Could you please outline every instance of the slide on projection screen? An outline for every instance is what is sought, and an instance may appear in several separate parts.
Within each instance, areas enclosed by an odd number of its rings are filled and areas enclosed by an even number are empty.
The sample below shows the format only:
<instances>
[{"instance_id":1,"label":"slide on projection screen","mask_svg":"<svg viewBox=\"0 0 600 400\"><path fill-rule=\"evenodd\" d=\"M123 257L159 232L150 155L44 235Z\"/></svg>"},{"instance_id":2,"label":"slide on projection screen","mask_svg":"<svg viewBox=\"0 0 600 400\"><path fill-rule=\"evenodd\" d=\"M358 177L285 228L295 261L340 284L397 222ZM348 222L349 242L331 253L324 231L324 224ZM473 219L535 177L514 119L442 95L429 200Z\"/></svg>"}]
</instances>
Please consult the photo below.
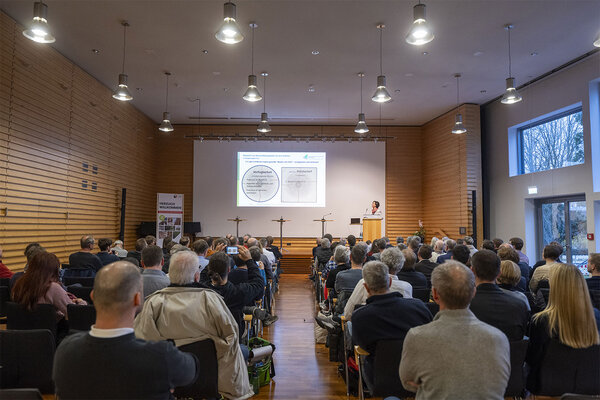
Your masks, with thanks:
<instances>
[{"instance_id":1,"label":"slide on projection screen","mask_svg":"<svg viewBox=\"0 0 600 400\"><path fill-rule=\"evenodd\" d=\"M326 231L336 236L359 235L361 225L350 225L350 218L361 218L374 199L381 202L381 211L385 214L385 200L386 154L384 142L321 142L299 143L288 141L281 143L233 141L229 142L213 140L201 142L197 140L194 144L193 196L186 196L186 207L193 206L193 220L202 223L202 235L223 236L228 233L235 233L236 223L227 220L237 217L246 220L239 224L240 234L249 233L258 237L269 235L279 236L279 224L272 221L282 217L287 220L283 227L283 234L287 237L298 237L321 236L321 223L315 221L326 215Z\"/></svg>"},{"instance_id":2,"label":"slide on projection screen","mask_svg":"<svg viewBox=\"0 0 600 400\"><path fill-rule=\"evenodd\" d=\"M326 153L322 152L237 152L237 207L325 207L326 172Z\"/></svg>"}]
</instances>

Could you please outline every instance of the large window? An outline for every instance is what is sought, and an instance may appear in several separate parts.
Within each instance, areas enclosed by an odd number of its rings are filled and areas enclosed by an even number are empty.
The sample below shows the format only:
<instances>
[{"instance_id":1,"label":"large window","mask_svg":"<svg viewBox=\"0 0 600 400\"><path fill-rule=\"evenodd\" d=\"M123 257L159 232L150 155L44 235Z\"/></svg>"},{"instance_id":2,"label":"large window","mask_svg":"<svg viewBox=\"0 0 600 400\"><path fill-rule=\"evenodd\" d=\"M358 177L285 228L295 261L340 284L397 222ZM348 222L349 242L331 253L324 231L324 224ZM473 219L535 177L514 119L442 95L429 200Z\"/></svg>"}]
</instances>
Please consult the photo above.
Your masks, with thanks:
<instances>
[{"instance_id":1,"label":"large window","mask_svg":"<svg viewBox=\"0 0 600 400\"><path fill-rule=\"evenodd\" d=\"M518 150L519 174L524 174L560 168L584 163L584 150L582 116L582 108L578 107L552 116L548 118L519 128L517 132Z\"/></svg>"}]
</instances>

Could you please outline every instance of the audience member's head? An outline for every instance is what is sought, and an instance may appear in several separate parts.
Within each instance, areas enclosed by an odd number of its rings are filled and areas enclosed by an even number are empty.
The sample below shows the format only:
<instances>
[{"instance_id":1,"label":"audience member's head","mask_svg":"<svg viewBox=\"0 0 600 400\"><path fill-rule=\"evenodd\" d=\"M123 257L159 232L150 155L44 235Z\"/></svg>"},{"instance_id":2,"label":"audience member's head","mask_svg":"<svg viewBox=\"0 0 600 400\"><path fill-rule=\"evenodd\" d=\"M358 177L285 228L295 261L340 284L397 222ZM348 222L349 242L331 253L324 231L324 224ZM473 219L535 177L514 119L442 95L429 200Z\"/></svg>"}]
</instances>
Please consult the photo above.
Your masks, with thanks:
<instances>
[{"instance_id":1,"label":"audience member's head","mask_svg":"<svg viewBox=\"0 0 600 400\"><path fill-rule=\"evenodd\" d=\"M330 234L328 233L323 236L323 237L328 239L330 243L333 241L333 236Z\"/></svg>"},{"instance_id":2,"label":"audience member's head","mask_svg":"<svg viewBox=\"0 0 600 400\"><path fill-rule=\"evenodd\" d=\"M212 245L212 249L215 251L223 251L226 247L229 242L228 240L222 237L214 239L213 240Z\"/></svg>"},{"instance_id":3,"label":"audience member's head","mask_svg":"<svg viewBox=\"0 0 600 400\"><path fill-rule=\"evenodd\" d=\"M348 264L349 262L349 257L350 253L349 249L343 246L337 246L335 249L333 257L334 257L334 261L337 265L344 264Z\"/></svg>"},{"instance_id":4,"label":"audience member's head","mask_svg":"<svg viewBox=\"0 0 600 400\"><path fill-rule=\"evenodd\" d=\"M347 238L347 240L349 247L354 247L356 244L357 240L355 236L353 235L348 235Z\"/></svg>"},{"instance_id":5,"label":"audience member's head","mask_svg":"<svg viewBox=\"0 0 600 400\"><path fill-rule=\"evenodd\" d=\"M521 273L520 269L517 264L510 260L502 260L500 266L500 274L497 279L498 284L502 284L511 286L516 287L520 281L521 277Z\"/></svg>"},{"instance_id":6,"label":"audience member's head","mask_svg":"<svg viewBox=\"0 0 600 400\"><path fill-rule=\"evenodd\" d=\"M169 278L172 283L178 285L187 285L198 281L200 276L199 261L197 255L190 251L181 251L173 255L170 260L169 269ZM216 253L220 255L224 253ZM225 255L229 259L229 258Z\"/></svg>"},{"instance_id":7,"label":"audience member's head","mask_svg":"<svg viewBox=\"0 0 600 400\"><path fill-rule=\"evenodd\" d=\"M435 241L434 250L437 254L441 254L444 250L445 246L445 242L442 240L437 240L437 242L436 243Z\"/></svg>"},{"instance_id":8,"label":"audience member's head","mask_svg":"<svg viewBox=\"0 0 600 400\"><path fill-rule=\"evenodd\" d=\"M261 250L262 248L258 239L254 238L255 237L250 237L247 241L246 243L248 247L248 248L253 247L255 246L260 248Z\"/></svg>"},{"instance_id":9,"label":"audience member's head","mask_svg":"<svg viewBox=\"0 0 600 400\"><path fill-rule=\"evenodd\" d=\"M590 253L588 260L587 266L588 272L594 276L600 276L600 253Z\"/></svg>"},{"instance_id":10,"label":"audience member's head","mask_svg":"<svg viewBox=\"0 0 600 400\"><path fill-rule=\"evenodd\" d=\"M481 282L495 282L500 272L500 260L496 254L492 251L483 249L474 254L471 258L471 268L477 279Z\"/></svg>"},{"instance_id":11,"label":"audience member's head","mask_svg":"<svg viewBox=\"0 0 600 400\"><path fill-rule=\"evenodd\" d=\"M436 243L439 239L435 236L433 236L430 243L430 247L433 249L434 248Z\"/></svg>"},{"instance_id":12,"label":"audience member's head","mask_svg":"<svg viewBox=\"0 0 600 400\"><path fill-rule=\"evenodd\" d=\"M259 241L262 248L264 249L268 246L268 242L266 238L261 238Z\"/></svg>"},{"instance_id":13,"label":"audience member's head","mask_svg":"<svg viewBox=\"0 0 600 400\"><path fill-rule=\"evenodd\" d=\"M391 243L389 237L384 236L382 239L383 239L386 245L387 248Z\"/></svg>"},{"instance_id":14,"label":"audience member's head","mask_svg":"<svg viewBox=\"0 0 600 400\"><path fill-rule=\"evenodd\" d=\"M418 252L418 258L421 260L429 260L432 256L432 248L428 245L424 245L422 246L421 246Z\"/></svg>"},{"instance_id":15,"label":"audience member's head","mask_svg":"<svg viewBox=\"0 0 600 400\"><path fill-rule=\"evenodd\" d=\"M232 246L237 246L238 244L238 239L237 237L232 235L229 239L229 245Z\"/></svg>"},{"instance_id":16,"label":"audience member's head","mask_svg":"<svg viewBox=\"0 0 600 400\"><path fill-rule=\"evenodd\" d=\"M247 244L248 240L253 237L252 236L252 235L248 233L243 236L244 244Z\"/></svg>"},{"instance_id":17,"label":"audience member's head","mask_svg":"<svg viewBox=\"0 0 600 400\"><path fill-rule=\"evenodd\" d=\"M110 264L99 270L95 277L93 290L91 294L98 317L103 318L111 317L120 319L126 316L133 322L133 318L136 312L141 306L143 299L142 278L139 269L129 262L125 261L119 261Z\"/></svg>"},{"instance_id":18,"label":"audience member's head","mask_svg":"<svg viewBox=\"0 0 600 400\"><path fill-rule=\"evenodd\" d=\"M214 239L214 238L210 236L206 236L205 239L206 242L208 243L209 247L212 247Z\"/></svg>"},{"instance_id":19,"label":"audience member's head","mask_svg":"<svg viewBox=\"0 0 600 400\"><path fill-rule=\"evenodd\" d=\"M147 245L145 238L141 238L136 240L135 249L137 252L141 252Z\"/></svg>"},{"instance_id":20,"label":"audience member's head","mask_svg":"<svg viewBox=\"0 0 600 400\"><path fill-rule=\"evenodd\" d=\"M459 239L456 240L456 244L459 245L465 245L465 244L464 240L459 238Z\"/></svg>"},{"instance_id":21,"label":"audience member's head","mask_svg":"<svg viewBox=\"0 0 600 400\"><path fill-rule=\"evenodd\" d=\"M551 243L551 244L546 245L543 250L543 257L547 262L550 261L555 261L559 258L562 253L562 247L560 247L556 245Z\"/></svg>"},{"instance_id":22,"label":"audience member's head","mask_svg":"<svg viewBox=\"0 0 600 400\"><path fill-rule=\"evenodd\" d=\"M84 250L90 251L94 249L95 240L93 236L91 235L86 235L81 237L80 242L81 249Z\"/></svg>"},{"instance_id":23,"label":"audience member's head","mask_svg":"<svg viewBox=\"0 0 600 400\"><path fill-rule=\"evenodd\" d=\"M182 236L179 242L182 245L186 247L189 247L190 242L190 238L186 236Z\"/></svg>"},{"instance_id":24,"label":"audience member's head","mask_svg":"<svg viewBox=\"0 0 600 400\"><path fill-rule=\"evenodd\" d=\"M452 256L451 258L462 263L466 265L468 263L470 256L470 252L469 248L465 245L461 245L456 245L453 250Z\"/></svg>"},{"instance_id":25,"label":"audience member's head","mask_svg":"<svg viewBox=\"0 0 600 400\"><path fill-rule=\"evenodd\" d=\"M373 241L373 245L371 251L374 253L379 253L385 249L386 247L386 243L384 239L382 238L378 238L380 239L376 239Z\"/></svg>"},{"instance_id":26,"label":"audience member's head","mask_svg":"<svg viewBox=\"0 0 600 400\"><path fill-rule=\"evenodd\" d=\"M364 286L370 296L378 295L387 293L391 284L391 279L389 274L389 270L385 263L376 261L366 262L363 268L363 272Z\"/></svg>"},{"instance_id":27,"label":"audience member's head","mask_svg":"<svg viewBox=\"0 0 600 400\"><path fill-rule=\"evenodd\" d=\"M483 241L481 245L481 249L484 249L496 252L496 249L493 242L490 240L487 239Z\"/></svg>"},{"instance_id":28,"label":"audience member's head","mask_svg":"<svg viewBox=\"0 0 600 400\"><path fill-rule=\"evenodd\" d=\"M163 249L167 249L167 246L172 242L172 238L171 237L167 237L163 239L163 241L162 245Z\"/></svg>"},{"instance_id":29,"label":"audience member's head","mask_svg":"<svg viewBox=\"0 0 600 400\"><path fill-rule=\"evenodd\" d=\"M124 261L125 261L130 263L136 266L136 267L140 267L140 264L138 259L134 257L126 257L121 260Z\"/></svg>"},{"instance_id":30,"label":"audience member's head","mask_svg":"<svg viewBox=\"0 0 600 400\"><path fill-rule=\"evenodd\" d=\"M514 237L509 239L509 243L513 246L515 250L520 251L521 251L524 245L524 240L518 237Z\"/></svg>"},{"instance_id":31,"label":"audience member's head","mask_svg":"<svg viewBox=\"0 0 600 400\"><path fill-rule=\"evenodd\" d=\"M119 240L115 240L117 241L114 241L113 248L121 248L122 250L123 246L123 241Z\"/></svg>"},{"instance_id":32,"label":"audience member's head","mask_svg":"<svg viewBox=\"0 0 600 400\"><path fill-rule=\"evenodd\" d=\"M185 251L189 251L190 250L186 247L180 244L173 244L169 252L171 256L179 252Z\"/></svg>"},{"instance_id":33,"label":"audience member's head","mask_svg":"<svg viewBox=\"0 0 600 400\"><path fill-rule=\"evenodd\" d=\"M28 265L30 263L34 256L40 253L45 252L45 248L43 247L38 243L30 243L30 244L26 246L24 254L27 260Z\"/></svg>"},{"instance_id":34,"label":"audience member's head","mask_svg":"<svg viewBox=\"0 0 600 400\"><path fill-rule=\"evenodd\" d=\"M472 246L474 243L474 239L470 236L465 236L463 239L465 244L468 246Z\"/></svg>"},{"instance_id":35,"label":"audience member's head","mask_svg":"<svg viewBox=\"0 0 600 400\"><path fill-rule=\"evenodd\" d=\"M269 235L269 236L266 237L268 244L268 246L271 246L273 244L274 240L274 238L273 237Z\"/></svg>"},{"instance_id":36,"label":"audience member's head","mask_svg":"<svg viewBox=\"0 0 600 400\"><path fill-rule=\"evenodd\" d=\"M206 241L202 239L197 239L199 240L194 241L192 245L192 250L199 256L205 256L207 252L209 247L207 242Z\"/></svg>"},{"instance_id":37,"label":"audience member's head","mask_svg":"<svg viewBox=\"0 0 600 400\"><path fill-rule=\"evenodd\" d=\"M112 239L108 238L102 238L98 240L98 246L101 252L104 252L109 250L112 243Z\"/></svg>"},{"instance_id":38,"label":"audience member's head","mask_svg":"<svg viewBox=\"0 0 600 400\"><path fill-rule=\"evenodd\" d=\"M163 258L163 254L162 250L159 246L153 245L149 245L142 250L141 257L142 267L147 268L151 268L155 267L158 268L162 267L164 259Z\"/></svg>"},{"instance_id":39,"label":"audience member's head","mask_svg":"<svg viewBox=\"0 0 600 400\"><path fill-rule=\"evenodd\" d=\"M413 236L409 242L408 241L408 246L411 250L416 251L417 251L421 244L421 238L418 236Z\"/></svg>"},{"instance_id":40,"label":"audience member's head","mask_svg":"<svg viewBox=\"0 0 600 400\"><path fill-rule=\"evenodd\" d=\"M321 245L320 243L321 248L325 249L329 249L331 245L331 243L329 239L325 237L324 236L321 240Z\"/></svg>"},{"instance_id":41,"label":"audience member's head","mask_svg":"<svg viewBox=\"0 0 600 400\"><path fill-rule=\"evenodd\" d=\"M406 260L403 251L396 247L392 247L384 250L381 254L381 260L388 268L390 274L395 275L401 270L403 269ZM405 249L408 251L412 251L413 250Z\"/></svg>"},{"instance_id":42,"label":"audience member's head","mask_svg":"<svg viewBox=\"0 0 600 400\"><path fill-rule=\"evenodd\" d=\"M401 236L397 236L396 238L396 242L397 246L400 244L404 243L404 238Z\"/></svg>"},{"instance_id":43,"label":"audience member's head","mask_svg":"<svg viewBox=\"0 0 600 400\"><path fill-rule=\"evenodd\" d=\"M475 293L475 279L473 273L464 265L456 261L450 260L438 266L432 271L431 278L433 296L435 301L439 304L441 309L464 309L468 307Z\"/></svg>"},{"instance_id":44,"label":"audience member's head","mask_svg":"<svg viewBox=\"0 0 600 400\"><path fill-rule=\"evenodd\" d=\"M219 252L212 255L210 259L209 263L206 268L209 276L213 284L218 285L222 285L226 283L230 267L230 259L228 255L222 252Z\"/></svg>"},{"instance_id":45,"label":"audience member's head","mask_svg":"<svg viewBox=\"0 0 600 400\"><path fill-rule=\"evenodd\" d=\"M365 261L367 252L367 248L363 245L359 243L352 248L350 258L352 265L357 266L362 266L362 265Z\"/></svg>"},{"instance_id":46,"label":"audience member's head","mask_svg":"<svg viewBox=\"0 0 600 400\"><path fill-rule=\"evenodd\" d=\"M152 245L156 245L157 241L155 236L151 235L147 235L145 238L145 240L148 246Z\"/></svg>"},{"instance_id":47,"label":"audience member's head","mask_svg":"<svg viewBox=\"0 0 600 400\"><path fill-rule=\"evenodd\" d=\"M569 264L558 264L551 271L549 280L550 290L548 303L546 309L535 315L533 319L546 318L549 331L558 333L559 340L562 344L574 348L586 348L600 343L600 339L592 305L587 285L582 275L576 266Z\"/></svg>"},{"instance_id":48,"label":"audience member's head","mask_svg":"<svg viewBox=\"0 0 600 400\"><path fill-rule=\"evenodd\" d=\"M453 251L453 250L456 245L456 241L455 241L452 239L447 239L445 242L445 248L447 252Z\"/></svg>"},{"instance_id":49,"label":"audience member's head","mask_svg":"<svg viewBox=\"0 0 600 400\"><path fill-rule=\"evenodd\" d=\"M250 254L252 259L257 263L261 261L261 258L262 254L261 249L257 246L253 246L249 248ZM240 257L236 257L240 260L243 261ZM244 260L244 264L245 266L245 262Z\"/></svg>"},{"instance_id":50,"label":"audience member's head","mask_svg":"<svg viewBox=\"0 0 600 400\"><path fill-rule=\"evenodd\" d=\"M52 282L59 282L59 275L60 261L56 255L43 251L38 251L32 258L28 265L27 272L20 278L16 282L12 290L12 297L14 301L24 306L28 309L32 309L34 305L38 303L40 299L44 299L47 292Z\"/></svg>"},{"instance_id":51,"label":"audience member's head","mask_svg":"<svg viewBox=\"0 0 600 400\"><path fill-rule=\"evenodd\" d=\"M417 257L412 249L408 248L401 251L404 256L405 260L402 270L407 271L411 271L415 269L415 265L417 260Z\"/></svg>"},{"instance_id":52,"label":"audience member's head","mask_svg":"<svg viewBox=\"0 0 600 400\"><path fill-rule=\"evenodd\" d=\"M515 249L509 246L505 246L503 245L498 249L497 254L501 261L508 260L509 260L517 264L521 261L518 254Z\"/></svg>"},{"instance_id":53,"label":"audience member's head","mask_svg":"<svg viewBox=\"0 0 600 400\"><path fill-rule=\"evenodd\" d=\"M492 241L496 250L498 250L498 248L505 242L502 239L498 238L493 238Z\"/></svg>"}]
</instances>

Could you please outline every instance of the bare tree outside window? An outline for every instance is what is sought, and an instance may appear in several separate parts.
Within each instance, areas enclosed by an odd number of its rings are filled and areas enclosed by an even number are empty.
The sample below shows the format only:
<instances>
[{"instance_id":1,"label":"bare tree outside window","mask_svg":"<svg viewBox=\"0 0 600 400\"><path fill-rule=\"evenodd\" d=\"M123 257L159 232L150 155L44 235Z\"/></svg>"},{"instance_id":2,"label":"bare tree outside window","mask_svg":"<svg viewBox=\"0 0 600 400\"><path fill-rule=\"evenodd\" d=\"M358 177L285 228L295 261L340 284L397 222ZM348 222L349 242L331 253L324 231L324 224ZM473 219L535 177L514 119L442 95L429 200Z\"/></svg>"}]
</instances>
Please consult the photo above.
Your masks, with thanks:
<instances>
[{"instance_id":1,"label":"bare tree outside window","mask_svg":"<svg viewBox=\"0 0 600 400\"><path fill-rule=\"evenodd\" d=\"M521 156L521 173L523 174L571 166L584 163L584 153L582 112L580 108L556 118L536 125L527 127L520 130Z\"/></svg>"}]
</instances>

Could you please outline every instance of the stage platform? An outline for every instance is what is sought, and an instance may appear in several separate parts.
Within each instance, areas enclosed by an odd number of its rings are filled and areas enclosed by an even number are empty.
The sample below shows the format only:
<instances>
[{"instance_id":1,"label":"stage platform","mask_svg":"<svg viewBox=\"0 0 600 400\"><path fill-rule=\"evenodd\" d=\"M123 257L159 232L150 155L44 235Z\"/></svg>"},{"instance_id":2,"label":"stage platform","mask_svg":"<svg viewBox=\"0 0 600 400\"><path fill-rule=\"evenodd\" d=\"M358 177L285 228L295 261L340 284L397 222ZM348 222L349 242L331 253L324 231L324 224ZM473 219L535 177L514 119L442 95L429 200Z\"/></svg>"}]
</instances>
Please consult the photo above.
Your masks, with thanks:
<instances>
[{"instance_id":1,"label":"stage platform","mask_svg":"<svg viewBox=\"0 0 600 400\"><path fill-rule=\"evenodd\" d=\"M281 267L284 274L309 274L312 261L312 248L316 246L316 238L301 238L283 237L283 257L281 261ZM274 238L274 244L279 247L280 243L279 238Z\"/></svg>"}]
</instances>

